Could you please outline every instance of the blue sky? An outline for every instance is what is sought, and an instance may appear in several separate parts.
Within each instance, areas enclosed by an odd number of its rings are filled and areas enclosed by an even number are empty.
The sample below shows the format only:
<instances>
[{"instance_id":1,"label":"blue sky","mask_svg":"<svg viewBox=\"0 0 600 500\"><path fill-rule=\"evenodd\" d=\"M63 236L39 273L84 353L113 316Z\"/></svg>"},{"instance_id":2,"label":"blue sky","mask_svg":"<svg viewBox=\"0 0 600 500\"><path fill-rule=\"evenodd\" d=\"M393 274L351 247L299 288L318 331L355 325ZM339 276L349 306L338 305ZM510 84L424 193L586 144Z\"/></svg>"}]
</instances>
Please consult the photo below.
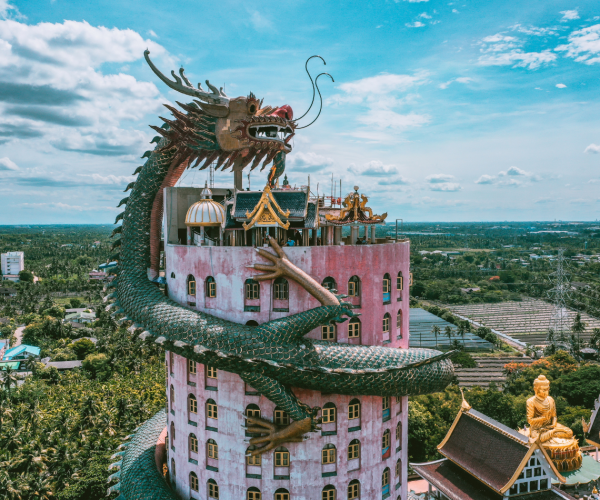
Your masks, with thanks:
<instances>
[{"instance_id":1,"label":"blue sky","mask_svg":"<svg viewBox=\"0 0 600 500\"><path fill-rule=\"evenodd\" d=\"M312 91L303 66L308 55L320 54L328 64L311 61L314 74L327 69L336 82L320 80L325 102L322 115L314 125L297 133L286 171L292 184L306 184L309 174L313 191L331 193L331 174L345 193L357 184L376 210L409 221L552 220L596 220L600 206L600 10L599 2L533 1L404 1L340 2L290 1L286 2L110 1L89 2L0 0L0 224L113 222L124 189L154 134L147 124L159 124L158 115L167 113L161 104L182 98L169 90L150 72L142 57L146 46L165 73L183 64L190 79L224 85L229 96L255 94L273 106L290 104L298 117L309 105ZM204 185L206 173L191 171L181 182L186 185ZM251 187L263 187L266 172L251 174ZM217 175L217 185L232 185L231 173Z\"/></svg>"}]
</instances>

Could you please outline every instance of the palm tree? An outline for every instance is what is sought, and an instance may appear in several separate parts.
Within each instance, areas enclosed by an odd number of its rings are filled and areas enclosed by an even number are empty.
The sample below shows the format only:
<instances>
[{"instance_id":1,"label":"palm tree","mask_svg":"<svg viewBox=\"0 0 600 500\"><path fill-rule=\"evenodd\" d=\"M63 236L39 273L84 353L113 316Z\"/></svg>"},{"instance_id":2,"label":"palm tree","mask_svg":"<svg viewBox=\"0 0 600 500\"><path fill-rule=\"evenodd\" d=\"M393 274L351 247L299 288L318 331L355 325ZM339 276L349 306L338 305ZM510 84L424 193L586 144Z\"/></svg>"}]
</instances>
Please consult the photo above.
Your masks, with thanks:
<instances>
[{"instance_id":1,"label":"palm tree","mask_svg":"<svg viewBox=\"0 0 600 500\"><path fill-rule=\"evenodd\" d=\"M7 500L20 500L23 498L21 494L22 490L21 486L15 481L12 480L10 476L6 470L0 470L0 491L3 492L3 498Z\"/></svg>"},{"instance_id":2,"label":"palm tree","mask_svg":"<svg viewBox=\"0 0 600 500\"><path fill-rule=\"evenodd\" d=\"M446 326L444 330L444 333L447 337L449 341L449 347L451 350L452 346L452 338L454 335L454 331L451 326Z\"/></svg>"},{"instance_id":3,"label":"palm tree","mask_svg":"<svg viewBox=\"0 0 600 500\"><path fill-rule=\"evenodd\" d=\"M10 398L11 394L11 390L13 385L17 386L18 379L16 375L15 371L11 366L7 366L4 372L3 384L5 388L8 392Z\"/></svg>"},{"instance_id":4,"label":"palm tree","mask_svg":"<svg viewBox=\"0 0 600 500\"><path fill-rule=\"evenodd\" d=\"M438 325L434 325L432 328L432 333L433 333L435 337L435 340L436 350L438 346L438 335L441 331L440 327Z\"/></svg>"}]
</instances>

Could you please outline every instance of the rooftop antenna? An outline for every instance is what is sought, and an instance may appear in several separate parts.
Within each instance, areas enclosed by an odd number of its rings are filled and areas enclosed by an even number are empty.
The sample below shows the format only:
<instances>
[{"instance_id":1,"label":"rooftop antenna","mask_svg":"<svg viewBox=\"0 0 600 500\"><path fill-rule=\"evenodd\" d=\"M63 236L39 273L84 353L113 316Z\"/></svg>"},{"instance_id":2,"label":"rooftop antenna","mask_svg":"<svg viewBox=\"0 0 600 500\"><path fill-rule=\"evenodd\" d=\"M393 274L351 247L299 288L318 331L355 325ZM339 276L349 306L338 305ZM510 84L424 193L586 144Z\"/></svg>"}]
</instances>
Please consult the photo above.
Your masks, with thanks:
<instances>
[{"instance_id":1,"label":"rooftop antenna","mask_svg":"<svg viewBox=\"0 0 600 500\"><path fill-rule=\"evenodd\" d=\"M215 166L214 162L210 164L209 169L209 186L211 190L214 189L214 178Z\"/></svg>"}]
</instances>

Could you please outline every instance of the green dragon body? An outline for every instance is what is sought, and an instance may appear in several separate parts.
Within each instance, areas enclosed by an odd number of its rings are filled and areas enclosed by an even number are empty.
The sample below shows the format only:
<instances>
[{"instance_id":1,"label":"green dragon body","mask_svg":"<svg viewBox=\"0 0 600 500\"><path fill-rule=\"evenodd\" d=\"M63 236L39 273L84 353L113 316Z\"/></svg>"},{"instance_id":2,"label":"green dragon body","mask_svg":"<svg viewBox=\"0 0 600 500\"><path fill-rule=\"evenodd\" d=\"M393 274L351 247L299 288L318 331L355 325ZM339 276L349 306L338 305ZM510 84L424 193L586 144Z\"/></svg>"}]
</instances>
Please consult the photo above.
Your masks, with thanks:
<instances>
[{"instance_id":1,"label":"green dragon body","mask_svg":"<svg viewBox=\"0 0 600 500\"><path fill-rule=\"evenodd\" d=\"M294 130L295 124L284 113L261 113L258 101L253 96L231 100L224 106L225 96L209 84L214 93L203 93L195 103L181 105L187 115L171 107L175 120L166 120L168 129L157 129L162 136L154 150L145 154L147 160L139 172L138 179L127 188L131 190L124 212L117 217L123 224L114 231L121 234L117 274L114 282L116 302L108 307L143 329L142 338L160 343L167 349L186 358L237 374L246 382L287 412L294 421L304 423L291 438L274 432L272 438L262 438L262 452L285 440L293 440L318 427L317 408L310 408L295 397L292 387L337 394L391 396L415 395L442 390L453 378L453 368L446 355L427 349L399 349L376 346L351 345L303 338L307 333L324 324L343 321L354 314L350 305L321 288L321 296L328 296L323 306L257 326L245 326L189 309L166 297L148 277L148 269L156 266L153 236L157 230L157 202L165 186L172 185L193 161L229 166L236 170L250 164L254 167L262 160L276 160L268 182L274 182L283 171L285 156L291 149L285 140L266 141L263 148L253 142L251 127L272 126ZM277 246L278 256L261 250L261 254L274 262L275 266L257 265L257 269L273 271L277 266L292 270L287 276L294 278L295 268ZM249 110L250 115L236 119L223 117L227 109L232 116L236 109ZM270 279L275 273L262 275L262 279ZM189 83L181 70L184 82Z\"/></svg>"}]
</instances>

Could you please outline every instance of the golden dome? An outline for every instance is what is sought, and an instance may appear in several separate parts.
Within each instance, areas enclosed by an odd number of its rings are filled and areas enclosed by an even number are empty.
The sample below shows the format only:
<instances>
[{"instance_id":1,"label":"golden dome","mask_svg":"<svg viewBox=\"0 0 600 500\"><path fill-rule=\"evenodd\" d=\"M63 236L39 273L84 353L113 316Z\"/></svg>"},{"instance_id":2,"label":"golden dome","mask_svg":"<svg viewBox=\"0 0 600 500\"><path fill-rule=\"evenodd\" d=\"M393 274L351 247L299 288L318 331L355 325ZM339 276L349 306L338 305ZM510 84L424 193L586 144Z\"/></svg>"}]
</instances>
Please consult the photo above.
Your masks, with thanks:
<instances>
[{"instance_id":1,"label":"golden dome","mask_svg":"<svg viewBox=\"0 0 600 500\"><path fill-rule=\"evenodd\" d=\"M206 187L202 191L202 199L190 206L186 214L185 223L188 226L198 226L211 227L222 226L225 221L225 211L223 206L212 199L212 193L210 189Z\"/></svg>"}]
</instances>

